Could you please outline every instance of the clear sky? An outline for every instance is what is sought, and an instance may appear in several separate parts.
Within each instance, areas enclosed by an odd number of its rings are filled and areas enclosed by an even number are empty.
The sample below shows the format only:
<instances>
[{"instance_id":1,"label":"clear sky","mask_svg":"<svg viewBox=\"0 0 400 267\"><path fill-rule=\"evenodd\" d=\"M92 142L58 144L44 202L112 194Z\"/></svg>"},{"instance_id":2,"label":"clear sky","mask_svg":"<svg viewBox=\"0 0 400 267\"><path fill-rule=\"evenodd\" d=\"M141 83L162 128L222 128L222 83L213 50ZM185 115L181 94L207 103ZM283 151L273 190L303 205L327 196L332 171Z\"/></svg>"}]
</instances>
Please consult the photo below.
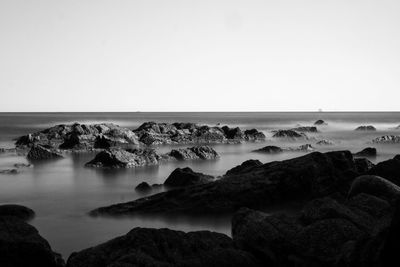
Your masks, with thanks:
<instances>
[{"instance_id":1,"label":"clear sky","mask_svg":"<svg viewBox=\"0 0 400 267\"><path fill-rule=\"evenodd\" d=\"M34 0L0 0L0 111L315 111L319 109L337 111L400 110L400 1L396 0L331 0L279 0L242 1L228 0L157 0Z\"/></svg>"}]
</instances>

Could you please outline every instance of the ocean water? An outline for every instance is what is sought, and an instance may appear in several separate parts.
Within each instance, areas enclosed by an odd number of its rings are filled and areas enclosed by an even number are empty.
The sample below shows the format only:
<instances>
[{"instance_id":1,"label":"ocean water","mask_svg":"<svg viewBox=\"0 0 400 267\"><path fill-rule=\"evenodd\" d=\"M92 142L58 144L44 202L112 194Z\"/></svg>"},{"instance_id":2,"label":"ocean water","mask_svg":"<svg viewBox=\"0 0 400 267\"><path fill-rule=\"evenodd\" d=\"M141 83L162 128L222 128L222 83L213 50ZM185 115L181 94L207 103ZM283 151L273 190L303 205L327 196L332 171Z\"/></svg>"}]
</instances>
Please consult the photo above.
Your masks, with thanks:
<instances>
[{"instance_id":1,"label":"ocean water","mask_svg":"<svg viewBox=\"0 0 400 267\"><path fill-rule=\"evenodd\" d=\"M64 159L36 164L32 167L23 169L17 174L0 174L0 204L13 203L25 205L35 210L36 218L31 222L50 243L53 248L67 258L71 252L93 246L127 232L134 227L170 228L184 231L209 230L220 232L230 235L231 228L229 216L214 217L168 216L138 216L123 218L92 218L87 215L88 211L101 206L133 200L146 195L134 191L135 186L144 180L150 183L163 183L166 178L175 168L188 166L197 171L217 176L222 175L229 169L249 159L258 159L264 163L291 158L306 154L302 152L287 152L275 155L268 155L251 152L266 145L276 145L284 147L293 146L309 143L313 145L315 141L282 142L270 139L272 130L291 128L299 125L308 126L318 119L324 119L329 125L318 127L321 132L309 136L317 139L329 139L335 141L335 146L313 147L322 152L345 149L356 152L368 146L372 146L378 148L378 156L371 161L377 162L391 158L400 152L400 145L378 145L369 143L373 138L388 134L400 135L400 130L395 129L400 123L400 113L220 113L136 113L0 113L0 147L12 147L16 137L61 123L79 123L112 122L128 128L134 129L145 121L170 122L193 122L207 124L212 126L217 124L260 129L267 135L267 141L259 143L227 144L212 145L221 156L220 160L200 161L170 162L156 166L140 167L132 169L107 170L87 168L83 165L94 157L94 153L67 154ZM0 170L12 168L15 163L28 163L24 156L13 153L0 153ZM372 124L377 128L377 132L357 132L353 130L358 126ZM173 146L159 146L159 151L169 151ZM164 190L161 188L150 193L154 193Z\"/></svg>"}]
</instances>

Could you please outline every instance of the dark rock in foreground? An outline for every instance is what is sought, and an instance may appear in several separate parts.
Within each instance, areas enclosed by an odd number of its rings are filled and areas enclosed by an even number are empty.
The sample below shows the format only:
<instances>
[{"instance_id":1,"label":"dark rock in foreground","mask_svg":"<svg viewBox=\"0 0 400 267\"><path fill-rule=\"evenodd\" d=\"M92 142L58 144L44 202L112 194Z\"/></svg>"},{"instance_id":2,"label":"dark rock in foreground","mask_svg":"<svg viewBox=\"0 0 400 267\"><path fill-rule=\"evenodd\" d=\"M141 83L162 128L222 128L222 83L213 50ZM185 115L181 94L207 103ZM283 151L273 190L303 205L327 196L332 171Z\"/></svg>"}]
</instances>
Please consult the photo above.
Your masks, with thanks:
<instances>
[{"instance_id":1,"label":"dark rock in foreground","mask_svg":"<svg viewBox=\"0 0 400 267\"><path fill-rule=\"evenodd\" d=\"M0 217L5 216L10 216L24 221L28 221L32 219L35 215L34 211L31 209L24 206L13 204L6 204L4 205L0 205Z\"/></svg>"},{"instance_id":2,"label":"dark rock in foreground","mask_svg":"<svg viewBox=\"0 0 400 267\"><path fill-rule=\"evenodd\" d=\"M170 160L194 160L203 159L201 160L215 159L219 157L218 153L212 148L208 146L196 146L194 147L173 150L169 153L165 154L159 154L153 149L148 148L144 149L110 149L99 152L94 159L87 163L86 166L91 167L120 168L129 168L150 165L155 165Z\"/></svg>"},{"instance_id":3,"label":"dark rock in foreground","mask_svg":"<svg viewBox=\"0 0 400 267\"><path fill-rule=\"evenodd\" d=\"M355 156L364 157L375 157L377 155L377 151L376 148L370 147L364 149L363 150L358 152L354 154Z\"/></svg>"},{"instance_id":4,"label":"dark rock in foreground","mask_svg":"<svg viewBox=\"0 0 400 267\"><path fill-rule=\"evenodd\" d=\"M373 175L362 175L364 176L357 177L354 181L348 193L349 197L356 195L362 192L375 196L388 201L394 203L400 198L400 187L381 177Z\"/></svg>"},{"instance_id":5,"label":"dark rock in foreground","mask_svg":"<svg viewBox=\"0 0 400 267\"><path fill-rule=\"evenodd\" d=\"M250 159L250 160L245 161L241 164L231 169L226 172L226 176L242 174L243 172L244 174L246 173L250 170L256 167L263 165L259 160Z\"/></svg>"},{"instance_id":6,"label":"dark rock in foreground","mask_svg":"<svg viewBox=\"0 0 400 267\"><path fill-rule=\"evenodd\" d=\"M368 171L368 174L375 175L383 177L388 180L397 185L400 186L400 155L397 155L392 159L380 162Z\"/></svg>"},{"instance_id":7,"label":"dark rock in foreground","mask_svg":"<svg viewBox=\"0 0 400 267\"><path fill-rule=\"evenodd\" d=\"M32 226L23 221L29 219L33 211L27 208L15 205L0 206L0 265L3 267L30 266L53 267L60 267L65 265L60 255L52 251L50 245L44 238L40 236L37 230Z\"/></svg>"},{"instance_id":8,"label":"dark rock in foreground","mask_svg":"<svg viewBox=\"0 0 400 267\"><path fill-rule=\"evenodd\" d=\"M27 157L29 160L36 161L42 160L59 159L64 157L59 153L50 149L44 147L40 145L33 145L30 149L27 155Z\"/></svg>"},{"instance_id":9,"label":"dark rock in foreground","mask_svg":"<svg viewBox=\"0 0 400 267\"><path fill-rule=\"evenodd\" d=\"M376 131L376 128L374 126L370 125L363 125L365 126L360 126L355 129L355 131Z\"/></svg>"},{"instance_id":10,"label":"dark rock in foreground","mask_svg":"<svg viewBox=\"0 0 400 267\"><path fill-rule=\"evenodd\" d=\"M187 233L165 229L135 228L123 236L120 236L100 245L80 251L71 255L67 262L67 267L95 267L118 266L163 266L167 267L178 266L191 266L195 267L208 266L261 266L250 253L236 249L233 245L232 239L223 234L206 231L191 232Z\"/></svg>"},{"instance_id":11,"label":"dark rock in foreground","mask_svg":"<svg viewBox=\"0 0 400 267\"><path fill-rule=\"evenodd\" d=\"M133 201L100 208L92 211L90 215L126 215L138 213L169 213L180 212L204 214L209 213L231 212L240 207L258 208L300 199L308 199L327 195L334 192L340 192L348 190L353 179L359 175L359 169L349 151L338 151L325 153L314 152L298 158L277 162L273 162L261 165L255 164L247 168L235 167L239 171L227 172L226 176L214 182L172 190Z\"/></svg>"},{"instance_id":12,"label":"dark rock in foreground","mask_svg":"<svg viewBox=\"0 0 400 267\"><path fill-rule=\"evenodd\" d=\"M400 136L392 135L386 135L384 136L378 137L372 140L373 143L386 144L391 144L400 143Z\"/></svg>"},{"instance_id":13,"label":"dark rock in foreground","mask_svg":"<svg viewBox=\"0 0 400 267\"><path fill-rule=\"evenodd\" d=\"M299 126L301 127L297 127L292 129L291 130L299 132L303 132L316 133L318 132L317 127L313 126Z\"/></svg>"},{"instance_id":14,"label":"dark rock in foreground","mask_svg":"<svg viewBox=\"0 0 400 267\"><path fill-rule=\"evenodd\" d=\"M270 154L274 154L283 152L283 149L277 146L270 145L272 146L266 146L262 148L255 150L254 151L254 152L258 152Z\"/></svg>"},{"instance_id":15,"label":"dark rock in foreground","mask_svg":"<svg viewBox=\"0 0 400 267\"><path fill-rule=\"evenodd\" d=\"M169 176L163 184L168 186L175 187L181 187L198 184L202 184L210 182L214 180L214 176L206 175L201 173L195 172L194 172L191 168L188 167L184 168L178 168L173 171Z\"/></svg>"},{"instance_id":16,"label":"dark rock in foreground","mask_svg":"<svg viewBox=\"0 0 400 267\"><path fill-rule=\"evenodd\" d=\"M328 124L324 121L320 119L320 120L315 121L314 124L315 125L326 125Z\"/></svg>"},{"instance_id":17,"label":"dark rock in foreground","mask_svg":"<svg viewBox=\"0 0 400 267\"><path fill-rule=\"evenodd\" d=\"M283 138L291 140L302 139L308 139L306 135L304 133L300 133L296 131L292 130L279 130L275 132L272 137L277 138Z\"/></svg>"}]
</instances>

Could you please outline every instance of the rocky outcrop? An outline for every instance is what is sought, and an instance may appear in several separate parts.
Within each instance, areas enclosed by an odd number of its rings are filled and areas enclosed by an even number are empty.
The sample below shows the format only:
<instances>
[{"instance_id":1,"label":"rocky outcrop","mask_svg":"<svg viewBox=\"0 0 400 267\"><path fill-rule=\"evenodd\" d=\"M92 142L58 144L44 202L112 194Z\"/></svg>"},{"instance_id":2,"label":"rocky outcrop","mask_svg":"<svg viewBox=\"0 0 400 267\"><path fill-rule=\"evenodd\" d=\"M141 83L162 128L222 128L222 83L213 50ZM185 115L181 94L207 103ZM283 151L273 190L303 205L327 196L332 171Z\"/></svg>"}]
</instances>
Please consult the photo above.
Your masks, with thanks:
<instances>
[{"instance_id":1,"label":"rocky outcrop","mask_svg":"<svg viewBox=\"0 0 400 267\"><path fill-rule=\"evenodd\" d=\"M270 154L274 154L283 152L283 149L277 146L269 145L271 146L266 146L262 148L255 150L254 151L254 152L258 152Z\"/></svg>"},{"instance_id":2,"label":"rocky outcrop","mask_svg":"<svg viewBox=\"0 0 400 267\"><path fill-rule=\"evenodd\" d=\"M400 136L392 135L386 135L384 136L378 137L372 140L373 143L384 144L389 144L400 143Z\"/></svg>"},{"instance_id":3,"label":"rocky outcrop","mask_svg":"<svg viewBox=\"0 0 400 267\"><path fill-rule=\"evenodd\" d=\"M163 266L167 267L178 266L192 266L196 267L207 266L245 266L243 267L262 266L250 253L235 248L231 238L223 234L206 231L191 232L187 233L165 229L134 228L125 235L113 239L103 244L74 253L69 258L67 262L67 267L88 267L123 266Z\"/></svg>"},{"instance_id":4,"label":"rocky outcrop","mask_svg":"<svg viewBox=\"0 0 400 267\"><path fill-rule=\"evenodd\" d=\"M170 144L210 143L222 143L246 141L256 141L265 139L265 135L261 132L255 129L247 130L243 130L237 127L235 128L231 128L227 126L219 127L216 126L212 127L205 125L199 125L192 123L175 123L171 124L167 123L145 122L134 131L139 138L139 141L147 145Z\"/></svg>"},{"instance_id":5,"label":"rocky outcrop","mask_svg":"<svg viewBox=\"0 0 400 267\"><path fill-rule=\"evenodd\" d=\"M317 127L313 126L299 126L301 127L297 127L292 129L291 130L299 132L300 132L317 133L318 131Z\"/></svg>"},{"instance_id":6,"label":"rocky outcrop","mask_svg":"<svg viewBox=\"0 0 400 267\"><path fill-rule=\"evenodd\" d=\"M158 154L155 150L150 148L142 149L109 149L99 152L94 159L87 163L86 166L91 167L120 168L131 168L140 166L155 165L171 160L204 160L215 159L219 157L218 153L212 148L208 146L197 146L181 149L177 149L165 154Z\"/></svg>"},{"instance_id":7,"label":"rocky outcrop","mask_svg":"<svg viewBox=\"0 0 400 267\"><path fill-rule=\"evenodd\" d=\"M202 184L210 182L214 180L214 176L206 175L202 173L194 172L191 168L187 167L185 168L178 168L173 171L168 177L164 183L164 185L172 187L181 187L193 185L198 184Z\"/></svg>"},{"instance_id":8,"label":"rocky outcrop","mask_svg":"<svg viewBox=\"0 0 400 267\"><path fill-rule=\"evenodd\" d=\"M362 175L364 176L357 177L352 184L348 194L350 198L351 197L358 194L362 192L381 198L393 203L397 201L400 197L400 187L381 177L373 175Z\"/></svg>"},{"instance_id":9,"label":"rocky outcrop","mask_svg":"<svg viewBox=\"0 0 400 267\"><path fill-rule=\"evenodd\" d=\"M135 189L136 190L142 192L147 192L152 190L152 187L146 182L142 182L136 186Z\"/></svg>"},{"instance_id":10,"label":"rocky outcrop","mask_svg":"<svg viewBox=\"0 0 400 267\"><path fill-rule=\"evenodd\" d=\"M0 250L1 260L1 267L28 266L59 267L64 266L64 263L60 255L54 252L47 241L39 235L38 230L25 222L33 217L33 211L25 207L17 205L2 205L0 208Z\"/></svg>"},{"instance_id":11,"label":"rocky outcrop","mask_svg":"<svg viewBox=\"0 0 400 267\"><path fill-rule=\"evenodd\" d=\"M40 145L51 148L56 149L58 148L66 150L90 150L96 148L108 148L114 146L122 146L137 145L139 144L137 136L130 130L111 123L93 124L82 124L77 123L73 124L62 124L34 133L23 136L17 139L16 146L20 148L29 147L36 145Z\"/></svg>"},{"instance_id":12,"label":"rocky outcrop","mask_svg":"<svg viewBox=\"0 0 400 267\"><path fill-rule=\"evenodd\" d=\"M250 159L250 160L245 161L241 164L227 171L225 175L227 176L243 174L247 173L247 172L256 167L263 165L259 160Z\"/></svg>"},{"instance_id":13,"label":"rocky outcrop","mask_svg":"<svg viewBox=\"0 0 400 267\"><path fill-rule=\"evenodd\" d=\"M138 213L173 213L180 212L205 214L210 213L232 212L240 207L258 208L300 199L307 199L327 195L334 192L340 192L348 190L353 179L359 175L357 167L351 153L347 151L338 151L325 153L314 152L301 157L279 162L273 162L261 165L253 161L250 167L241 166L227 172L225 176L217 181L168 191L133 201L100 208L92 211L90 215L126 215Z\"/></svg>"},{"instance_id":14,"label":"rocky outcrop","mask_svg":"<svg viewBox=\"0 0 400 267\"><path fill-rule=\"evenodd\" d=\"M334 142L330 140L324 139L318 141L317 140L316 145L323 146L329 146L334 145Z\"/></svg>"},{"instance_id":15,"label":"rocky outcrop","mask_svg":"<svg viewBox=\"0 0 400 267\"><path fill-rule=\"evenodd\" d=\"M376 131L376 128L374 126L370 125L362 125L364 126L360 126L355 129L355 131Z\"/></svg>"},{"instance_id":16,"label":"rocky outcrop","mask_svg":"<svg viewBox=\"0 0 400 267\"><path fill-rule=\"evenodd\" d=\"M397 155L392 159L380 162L368 171L368 174L373 175L375 175L383 177L388 180L397 185L400 186L400 155Z\"/></svg>"},{"instance_id":17,"label":"rocky outcrop","mask_svg":"<svg viewBox=\"0 0 400 267\"><path fill-rule=\"evenodd\" d=\"M60 154L60 153L40 145L32 145L27 155L27 158L32 161L46 160L57 159L63 158L62 154Z\"/></svg>"},{"instance_id":18,"label":"rocky outcrop","mask_svg":"<svg viewBox=\"0 0 400 267\"><path fill-rule=\"evenodd\" d=\"M275 131L272 137L277 138L282 138L291 140L302 139L308 139L308 138L305 133L300 133L296 131L292 130L278 130L276 131Z\"/></svg>"},{"instance_id":19,"label":"rocky outcrop","mask_svg":"<svg viewBox=\"0 0 400 267\"><path fill-rule=\"evenodd\" d=\"M356 153L353 155L360 157L376 157L377 153L377 152L376 148L370 147L368 147L364 149L363 150Z\"/></svg>"},{"instance_id":20,"label":"rocky outcrop","mask_svg":"<svg viewBox=\"0 0 400 267\"><path fill-rule=\"evenodd\" d=\"M314 125L327 125L327 123L323 120L320 119L316 121L315 120Z\"/></svg>"}]
</instances>

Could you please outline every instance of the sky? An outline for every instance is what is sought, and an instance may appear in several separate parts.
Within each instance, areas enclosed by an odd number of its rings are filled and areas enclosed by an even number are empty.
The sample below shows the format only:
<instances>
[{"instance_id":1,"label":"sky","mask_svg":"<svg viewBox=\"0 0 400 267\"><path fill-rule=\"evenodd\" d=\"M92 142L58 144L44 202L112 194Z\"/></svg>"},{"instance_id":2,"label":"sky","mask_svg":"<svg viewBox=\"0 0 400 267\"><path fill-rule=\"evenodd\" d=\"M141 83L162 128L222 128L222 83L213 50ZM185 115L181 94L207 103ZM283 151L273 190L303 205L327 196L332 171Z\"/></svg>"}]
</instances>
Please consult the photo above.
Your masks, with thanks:
<instances>
[{"instance_id":1,"label":"sky","mask_svg":"<svg viewBox=\"0 0 400 267\"><path fill-rule=\"evenodd\" d=\"M377 0L279 0L211 0L192 1L162 0L0 0L0 112L23 111L278 111L400 111L400 0Z\"/></svg>"}]
</instances>

